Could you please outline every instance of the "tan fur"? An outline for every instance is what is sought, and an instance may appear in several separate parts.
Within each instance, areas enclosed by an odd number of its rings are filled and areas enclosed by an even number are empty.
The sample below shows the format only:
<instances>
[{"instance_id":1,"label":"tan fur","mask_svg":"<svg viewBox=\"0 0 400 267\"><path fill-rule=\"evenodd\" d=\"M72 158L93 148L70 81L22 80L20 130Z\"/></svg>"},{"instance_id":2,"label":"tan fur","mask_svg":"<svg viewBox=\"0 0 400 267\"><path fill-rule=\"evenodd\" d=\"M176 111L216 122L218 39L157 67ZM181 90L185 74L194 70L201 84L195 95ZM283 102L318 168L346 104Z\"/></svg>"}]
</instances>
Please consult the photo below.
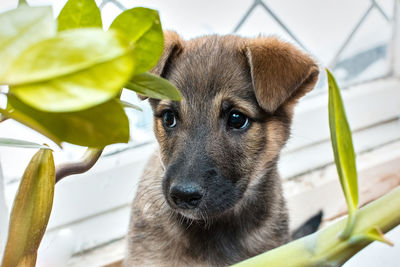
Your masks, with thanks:
<instances>
[{"instance_id":1,"label":"tan fur","mask_svg":"<svg viewBox=\"0 0 400 267\"><path fill-rule=\"evenodd\" d=\"M235 36L212 36L183 41L176 33L166 32L164 53L153 72L166 78L176 85L183 97L181 102L150 99L154 114L154 132L160 147L150 160L140 182L133 205L128 240L128 248L125 266L226 266L284 244L289 240L287 211L277 167L280 152L289 137L293 109L298 99L313 88L317 80L318 68L312 59L289 44L274 38L247 39ZM172 205L168 192L171 182L197 178L198 183L205 183L204 205L196 209L182 210ZM226 117L232 109L251 117L251 125L243 131L235 131L226 127ZM164 125L162 115L165 110L174 110L178 115L176 128L167 130Z\"/></svg>"}]
</instances>

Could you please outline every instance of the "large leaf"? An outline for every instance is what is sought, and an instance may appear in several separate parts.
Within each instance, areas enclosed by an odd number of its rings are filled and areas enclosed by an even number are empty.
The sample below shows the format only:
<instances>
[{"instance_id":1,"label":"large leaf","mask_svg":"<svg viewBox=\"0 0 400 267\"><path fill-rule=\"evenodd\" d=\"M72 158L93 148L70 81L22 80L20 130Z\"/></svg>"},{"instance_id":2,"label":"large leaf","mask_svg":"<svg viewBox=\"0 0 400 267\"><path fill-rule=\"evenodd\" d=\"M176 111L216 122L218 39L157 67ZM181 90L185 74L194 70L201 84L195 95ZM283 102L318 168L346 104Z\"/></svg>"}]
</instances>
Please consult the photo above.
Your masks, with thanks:
<instances>
[{"instance_id":1,"label":"large leaf","mask_svg":"<svg viewBox=\"0 0 400 267\"><path fill-rule=\"evenodd\" d=\"M58 30L61 31L69 29L87 27L102 27L101 13L94 0L68 0L68 1L63 8L60 13L57 19L58 23Z\"/></svg>"},{"instance_id":2,"label":"large leaf","mask_svg":"<svg viewBox=\"0 0 400 267\"><path fill-rule=\"evenodd\" d=\"M50 149L48 146L42 145L36 143L23 140L19 140L10 138L0 138L0 146L20 147L23 148L37 148L35 149L41 148L46 149Z\"/></svg>"},{"instance_id":3,"label":"large leaf","mask_svg":"<svg viewBox=\"0 0 400 267\"><path fill-rule=\"evenodd\" d=\"M131 41L135 43L133 55L135 62L135 75L150 70L158 62L163 50L163 34L159 17L158 12L154 10L140 7L138 7L123 12L115 19L110 27L112 29L116 29L124 33Z\"/></svg>"},{"instance_id":4,"label":"large leaf","mask_svg":"<svg viewBox=\"0 0 400 267\"><path fill-rule=\"evenodd\" d=\"M8 105L7 110L0 110L4 115L16 120L41 133L60 145L62 141L83 146L100 147L115 143L129 142L129 121L121 105L118 100L114 99L89 109L76 112L62 113L52 113L40 111L28 106L10 94L8 97Z\"/></svg>"},{"instance_id":5,"label":"large leaf","mask_svg":"<svg viewBox=\"0 0 400 267\"><path fill-rule=\"evenodd\" d=\"M327 70L329 89L329 123L331 136L331 140L336 166L340 181L346 200L349 212L348 226L343 234L343 238L347 238L351 232L355 222L355 214L358 204L358 188L356 164L351 132L338 86L332 74Z\"/></svg>"},{"instance_id":6,"label":"large leaf","mask_svg":"<svg viewBox=\"0 0 400 267\"><path fill-rule=\"evenodd\" d=\"M123 36L114 31L104 32L100 29L88 28L61 32L57 37L41 41L24 51L14 63L8 76L8 81L10 85L10 93L14 94L23 101L31 106L44 111L59 112L76 111L86 109L92 106L105 102L118 95L126 82L131 76L133 69L134 63L130 54L131 50L129 44Z\"/></svg>"},{"instance_id":7,"label":"large leaf","mask_svg":"<svg viewBox=\"0 0 400 267\"><path fill-rule=\"evenodd\" d=\"M167 80L153 74L147 73L143 73L135 76L125 86L125 88L132 90L138 93L138 94L152 98L161 99L167 98L173 100L181 100L180 92L176 88L176 87Z\"/></svg>"},{"instance_id":8,"label":"large leaf","mask_svg":"<svg viewBox=\"0 0 400 267\"><path fill-rule=\"evenodd\" d=\"M36 253L46 229L52 207L54 193L55 179L55 169L52 151L47 149L41 149L34 155L25 172L21 181L13 206L10 219L8 238L3 259L2 266L6 267L23 266L35 266L36 258Z\"/></svg>"},{"instance_id":9,"label":"large leaf","mask_svg":"<svg viewBox=\"0 0 400 267\"><path fill-rule=\"evenodd\" d=\"M19 55L23 51L33 44L41 40L52 37L56 35L56 24L53 18L51 7L29 7L25 5L21 5L19 8L0 14L0 84L5 84L8 79L7 74L13 62Z\"/></svg>"}]
</instances>

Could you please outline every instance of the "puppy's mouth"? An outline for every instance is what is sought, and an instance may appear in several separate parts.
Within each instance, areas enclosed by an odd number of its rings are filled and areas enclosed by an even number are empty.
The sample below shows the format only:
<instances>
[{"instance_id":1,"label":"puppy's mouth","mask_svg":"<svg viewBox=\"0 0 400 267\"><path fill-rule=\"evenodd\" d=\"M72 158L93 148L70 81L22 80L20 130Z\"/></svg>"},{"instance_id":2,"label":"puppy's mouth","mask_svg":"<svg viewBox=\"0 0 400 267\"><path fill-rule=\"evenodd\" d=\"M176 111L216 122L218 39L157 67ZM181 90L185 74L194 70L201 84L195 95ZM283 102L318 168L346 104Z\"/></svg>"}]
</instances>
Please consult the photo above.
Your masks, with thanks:
<instances>
[{"instance_id":1,"label":"puppy's mouth","mask_svg":"<svg viewBox=\"0 0 400 267\"><path fill-rule=\"evenodd\" d=\"M205 207L199 207L191 209L185 209L177 207L174 205L169 204L170 208L174 211L173 212L177 213L181 216L192 221L199 221L197 222L208 221L223 216L226 212L227 211L214 212L210 210L209 210Z\"/></svg>"},{"instance_id":2,"label":"puppy's mouth","mask_svg":"<svg viewBox=\"0 0 400 267\"><path fill-rule=\"evenodd\" d=\"M192 221L199 221L197 222L203 221L207 221L210 217L205 213L200 212L200 210L184 210L174 209L175 212L187 219L188 219Z\"/></svg>"}]
</instances>

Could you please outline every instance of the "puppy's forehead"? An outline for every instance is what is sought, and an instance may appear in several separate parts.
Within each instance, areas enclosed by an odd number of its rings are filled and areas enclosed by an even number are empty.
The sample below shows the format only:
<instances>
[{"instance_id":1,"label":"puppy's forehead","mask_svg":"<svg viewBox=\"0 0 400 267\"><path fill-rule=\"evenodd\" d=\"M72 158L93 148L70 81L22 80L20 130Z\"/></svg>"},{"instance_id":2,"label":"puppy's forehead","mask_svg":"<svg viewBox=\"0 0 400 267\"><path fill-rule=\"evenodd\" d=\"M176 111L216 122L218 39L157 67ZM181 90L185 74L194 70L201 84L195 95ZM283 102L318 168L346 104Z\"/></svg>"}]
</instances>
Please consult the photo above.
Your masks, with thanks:
<instances>
[{"instance_id":1,"label":"puppy's forehead","mask_svg":"<svg viewBox=\"0 0 400 267\"><path fill-rule=\"evenodd\" d=\"M181 92L184 99L189 106L201 103L209 102L216 97L222 95L243 98L252 98L253 91L252 86L251 77L246 59L243 52L244 46L244 39L234 36L208 36L187 41L181 53L169 67L168 79L174 83Z\"/></svg>"}]
</instances>

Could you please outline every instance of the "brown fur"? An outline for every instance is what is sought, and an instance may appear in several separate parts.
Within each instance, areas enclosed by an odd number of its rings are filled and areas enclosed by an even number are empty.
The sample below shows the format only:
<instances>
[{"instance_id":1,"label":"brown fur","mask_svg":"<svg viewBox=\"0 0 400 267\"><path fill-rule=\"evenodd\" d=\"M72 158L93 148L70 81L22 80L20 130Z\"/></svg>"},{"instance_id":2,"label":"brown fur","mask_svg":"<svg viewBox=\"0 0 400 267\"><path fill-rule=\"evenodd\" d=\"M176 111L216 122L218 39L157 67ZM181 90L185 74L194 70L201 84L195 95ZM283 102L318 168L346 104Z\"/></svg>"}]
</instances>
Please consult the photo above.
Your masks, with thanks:
<instances>
[{"instance_id":1,"label":"brown fur","mask_svg":"<svg viewBox=\"0 0 400 267\"><path fill-rule=\"evenodd\" d=\"M166 78L176 85L183 97L181 102L150 99L154 114L154 131L160 147L150 160L141 180L132 207L126 266L224 266L235 263L286 243L289 239L288 218L277 167L280 152L289 136L293 108L298 99L314 87L318 74L318 67L312 59L290 45L275 38L246 39L234 36L207 36L184 42L176 33L168 32L165 36L165 51L153 72ZM184 183L189 180L198 183L206 191L197 209L182 209L173 204L169 191L174 184ZM226 127L226 115L233 109L247 115L251 122L246 130L233 130ZM164 127L162 113L167 109L176 112L177 124L172 130Z\"/></svg>"}]
</instances>

